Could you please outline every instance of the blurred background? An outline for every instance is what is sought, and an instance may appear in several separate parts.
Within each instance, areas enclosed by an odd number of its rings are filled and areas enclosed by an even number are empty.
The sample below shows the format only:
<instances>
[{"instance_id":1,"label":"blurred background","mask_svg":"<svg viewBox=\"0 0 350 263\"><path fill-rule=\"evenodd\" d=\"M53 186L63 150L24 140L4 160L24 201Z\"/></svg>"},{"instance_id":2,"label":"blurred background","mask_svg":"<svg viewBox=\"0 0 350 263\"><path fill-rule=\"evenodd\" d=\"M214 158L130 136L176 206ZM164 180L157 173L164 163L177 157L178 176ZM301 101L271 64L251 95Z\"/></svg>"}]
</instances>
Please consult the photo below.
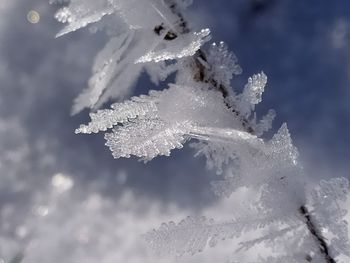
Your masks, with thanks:
<instances>
[{"instance_id":1,"label":"blurred background","mask_svg":"<svg viewBox=\"0 0 350 263\"><path fill-rule=\"evenodd\" d=\"M104 144L103 135L87 136L74 134L75 128L89 119L87 110L73 117L69 115L73 100L87 85L95 55L104 45L106 37L103 33L91 34L86 28L57 39L53 36L63 27L53 19L58 5L49 5L48 0L0 0L0 263L39 262L102 262L175 262L175 259L158 257L148 250L140 235L166 221L177 221L188 215L204 214L217 219L229 218L242 198L250 198L242 193L221 201L210 190L210 181L216 177L214 172L206 170L204 159L193 158L193 151L187 147L168 158L158 158L146 164L139 162L135 158L115 160ZM261 0L197 0L187 13L196 29L207 27L211 29L214 41L225 41L236 54L244 73L233 80L234 87L242 87L249 76L263 70L269 78L268 87L258 108L259 115L271 108L278 112L273 131L277 130L283 122L287 122L295 144L298 148L307 173L315 179L343 176L349 178L350 136L350 2L346 0L325 1ZM210 262L214 259L225 262L229 259L238 259L232 242L224 242L217 248L208 250L194 257L186 256L178 262ZM142 77L136 87L136 94L145 93L152 87L147 77ZM242 254L239 260L247 260Z\"/></svg>"}]
</instances>

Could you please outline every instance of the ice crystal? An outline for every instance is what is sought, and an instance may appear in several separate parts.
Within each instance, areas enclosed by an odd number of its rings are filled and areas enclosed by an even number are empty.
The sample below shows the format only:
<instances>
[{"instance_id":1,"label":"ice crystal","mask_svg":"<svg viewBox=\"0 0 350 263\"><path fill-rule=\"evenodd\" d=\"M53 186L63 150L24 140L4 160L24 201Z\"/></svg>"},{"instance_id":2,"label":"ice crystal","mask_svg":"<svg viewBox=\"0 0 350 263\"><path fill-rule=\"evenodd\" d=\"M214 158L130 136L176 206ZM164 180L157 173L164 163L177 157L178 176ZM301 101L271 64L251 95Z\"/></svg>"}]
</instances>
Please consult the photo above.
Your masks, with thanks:
<instances>
[{"instance_id":1,"label":"ice crystal","mask_svg":"<svg viewBox=\"0 0 350 263\"><path fill-rule=\"evenodd\" d=\"M252 141L246 140L242 145L242 141L231 140L227 137L225 141L219 142L211 140L205 142L193 143L192 145L197 151L197 156L202 155L206 156L208 168L216 169L217 174L225 173L224 179L214 183L217 193L227 195L233 192L237 187L246 185L253 185L257 186L266 180L266 176L279 178L284 177L290 173L293 174L298 167L296 165L296 159L298 154L296 149L293 145L286 125L284 124L271 140L264 143L262 140L256 139Z\"/></svg>"},{"instance_id":2,"label":"ice crystal","mask_svg":"<svg viewBox=\"0 0 350 263\"><path fill-rule=\"evenodd\" d=\"M165 79L168 75L177 70L172 67L168 70L163 61L183 58L194 55L201 46L210 39L210 29L204 29L196 34L184 29L180 18L176 13L187 7L192 1L171 1L149 0L142 1L134 0L105 0L84 2L80 0L72 0L69 5L60 9L56 14L56 20L68 24L56 36L61 36L101 20L108 15L115 18L111 22L115 28L117 23L119 30L107 30L112 37L97 57L93 69L93 75L89 82L89 86L75 101L72 111L75 115L86 107L91 108L98 108L111 98L122 99L129 95L136 81L144 69L151 74L151 78L156 82ZM163 73L161 77L155 76L154 72L158 72L161 67Z\"/></svg>"},{"instance_id":3,"label":"ice crystal","mask_svg":"<svg viewBox=\"0 0 350 263\"><path fill-rule=\"evenodd\" d=\"M274 120L276 116L276 112L274 110L270 109L266 115L264 116L254 128L255 134L259 136L263 135L264 132L269 131L272 127L273 120Z\"/></svg>"},{"instance_id":4,"label":"ice crystal","mask_svg":"<svg viewBox=\"0 0 350 263\"><path fill-rule=\"evenodd\" d=\"M330 243L334 252L337 255L344 254L350 257L350 241L347 232L347 222L343 220L347 212L345 209L341 208L340 203L345 202L347 199L349 192L349 181L345 178L333 178L328 181L321 180L317 187L310 191L310 202L314 209L311 215L317 220L319 227L323 229L325 233L330 239Z\"/></svg>"},{"instance_id":5,"label":"ice crystal","mask_svg":"<svg viewBox=\"0 0 350 263\"><path fill-rule=\"evenodd\" d=\"M57 33L56 37L59 37L71 32L75 31L92 23L94 23L100 20L105 16L113 13L114 11L113 5L108 1L105 0L101 1L97 1L91 0L87 2L80 0L74 0L70 2L69 7L64 7L57 12L55 17L59 21L64 23L68 22L68 25L58 33ZM85 4L88 5L88 8L81 7Z\"/></svg>"},{"instance_id":6,"label":"ice crystal","mask_svg":"<svg viewBox=\"0 0 350 263\"><path fill-rule=\"evenodd\" d=\"M166 60L178 59L184 57L193 56L198 49L206 42L210 40L210 29L204 29L198 33L196 32L192 34L186 34L179 37L175 40L169 43L165 43L165 47L162 47L162 50L155 50L151 51L137 60L136 63L142 63L154 61L154 62L158 62Z\"/></svg>"},{"instance_id":7,"label":"ice crystal","mask_svg":"<svg viewBox=\"0 0 350 263\"><path fill-rule=\"evenodd\" d=\"M237 101L240 112L243 116L249 117L251 113L255 109L255 105L261 102L262 100L262 94L266 85L267 81L267 77L262 71L261 73L254 75L248 79L248 83L246 85L242 94L238 97L238 101Z\"/></svg>"},{"instance_id":8,"label":"ice crystal","mask_svg":"<svg viewBox=\"0 0 350 263\"><path fill-rule=\"evenodd\" d=\"M257 138L245 132L237 130L239 123L232 118L230 110L224 106L222 95L217 91L181 86L171 85L168 90L160 91L151 91L148 96L133 97L129 101L113 104L112 109L102 110L90 114L91 122L87 125L81 125L76 131L76 133L96 133L100 131L106 131L112 127L116 126L111 133L106 134L107 146L112 150L114 158L124 157L137 156L147 160L153 158L158 155L169 155L170 151L175 148L181 148L183 143L189 138L194 138L202 140L226 141L228 138L232 141L245 141L247 142L257 140ZM209 110L211 115L205 115ZM118 124L124 124L119 127ZM232 127L232 129L225 128Z\"/></svg>"},{"instance_id":9,"label":"ice crystal","mask_svg":"<svg viewBox=\"0 0 350 263\"><path fill-rule=\"evenodd\" d=\"M128 120L133 119L137 117L141 118L141 117L153 114L157 112L156 100L160 93L154 92L150 92L150 95L148 96L133 97L128 101L120 103L116 103L111 106L112 109L100 110L95 113L90 113L91 122L87 125L81 125L79 129L76 129L75 133L96 133L100 131L105 131L110 128L121 123L127 122Z\"/></svg>"},{"instance_id":10,"label":"ice crystal","mask_svg":"<svg viewBox=\"0 0 350 263\"><path fill-rule=\"evenodd\" d=\"M319 187L312 191L310 196L303 196L304 183L301 176L303 172L297 161L298 153L292 142L286 125L284 124L269 142L255 140L254 143L231 142L227 140L223 144L211 139L207 142L196 143L196 148L208 158L209 165L221 172L225 170L225 180L214 183L215 192L228 196L239 186L250 187L259 193L257 203L253 205L257 207L256 214L251 214L251 218L259 218L258 222L263 222L263 218L268 218L268 214L273 214L273 219L262 225L256 225L248 220L233 219L237 224L225 224L225 234L236 232L235 237L239 237L250 228L264 228L268 232L265 236L242 243L242 248L248 249L262 242L276 248L281 243L287 244L288 240L298 242L298 246L292 245L293 249L288 254L301 255L304 259L309 256L318 262L323 262L323 257L319 255L319 249L314 236L310 234L298 212L298 207L303 203L315 207L311 215L314 224L331 232L334 237L329 241L329 245L332 249L333 256L340 254L348 254L349 244L346 227L344 220L345 213L337 204L337 200L344 201L349 191L348 181L344 178L327 181L321 181ZM194 253L190 245L184 246L191 240L203 244L201 248L205 247L213 233L212 226L206 226L198 231L201 235L192 232L192 228L166 229L151 231L147 237L153 247L162 244L171 248L161 248L176 254L180 251ZM189 239L188 234L189 232L193 239ZM242 231L236 231L242 227ZM187 234L182 234L183 230Z\"/></svg>"},{"instance_id":11,"label":"ice crystal","mask_svg":"<svg viewBox=\"0 0 350 263\"><path fill-rule=\"evenodd\" d=\"M349 183L344 177L322 182L311 187L304 170L298 159L298 152L292 141L287 125L283 124L271 139L262 138L263 133L270 129L276 114L272 109L259 121L255 109L262 100L262 95L267 83L267 76L262 72L250 77L241 94L233 90L230 83L233 75L242 73L236 57L223 42L211 45L207 51L202 45L210 39L209 28L196 33L190 28L184 13L191 0L87 0L71 0L69 4L58 11L55 18L68 25L57 34L59 36L96 22L100 22L92 31L105 28L110 39L96 58L88 88L76 100L72 112L76 113L87 107L92 108L91 122L78 128L75 133L92 133L105 132L106 143L115 158L135 156L147 161L161 155L169 156L173 149L182 148L186 141L193 139L192 147L197 151L197 156L205 156L208 167L215 170L220 177L212 183L215 194L228 197L239 188L246 188L255 196L246 202L246 207L236 212L231 221L221 222L204 218L190 217L177 224L171 222L144 235L152 246L159 250L177 255L188 253L193 254L203 250L207 245L214 246L219 240L242 237L246 232L259 230L260 237L240 243L242 249L249 249L261 243L272 248L276 255L266 260L261 258L258 262L335 262L334 258L340 254L349 255L350 248L346 223L344 219L346 211L338 205L348 197ZM143 95L113 104L110 109L96 110L112 97L118 101L128 96L143 70L147 72L154 83L158 84L174 72L175 83L161 91L150 91L148 95Z\"/></svg>"},{"instance_id":12,"label":"ice crystal","mask_svg":"<svg viewBox=\"0 0 350 263\"><path fill-rule=\"evenodd\" d=\"M264 243L280 253L277 257L261 258L256 262L333 262L331 261L325 261L324 257L320 252L320 248L314 234L310 233L305 224L304 219L299 216L296 212L287 214L273 213L272 217L267 216L272 213L267 211L263 207L255 211L245 211L245 217L237 217L231 221L221 222L217 222L212 219L210 220L204 217L198 219L190 217L183 220L178 224L171 222L149 232L144 237L154 249L161 253L168 253L180 256L186 253L194 254L200 252L207 246L214 246L221 240L241 237L246 232L259 229L267 234L252 240L241 242L238 250L248 250L259 244ZM332 223L327 221L327 226L335 237L326 241L331 249L332 257L349 254L349 243L345 221L338 222L337 220ZM325 222L313 216L319 211L314 211L311 216L317 227L323 228ZM338 183L331 179L330 181L321 183L320 188L325 184L334 188L338 188ZM328 211L327 218L333 217L332 211ZM348 187L342 188L345 194L349 191ZM344 181L345 185L348 184L346 179L338 179ZM317 233L320 237L324 234ZM334 203L337 199L332 199ZM343 219L344 214L340 215Z\"/></svg>"},{"instance_id":13,"label":"ice crystal","mask_svg":"<svg viewBox=\"0 0 350 263\"><path fill-rule=\"evenodd\" d=\"M135 81L132 79L140 74L140 69L133 68L133 65L129 65L126 69L133 73L127 73L131 78L128 83L126 77L123 77L125 62L122 57L133 40L133 35L128 33L124 33L110 40L102 51L98 55L95 60L95 63L93 69L93 75L90 79L89 84L90 87L82 93L76 98L72 113L76 113L86 107L94 107L103 93L108 86L113 84L114 79L116 74L118 76L117 80L122 79L126 82L122 84L127 87ZM122 89L119 93L123 93Z\"/></svg>"},{"instance_id":14,"label":"ice crystal","mask_svg":"<svg viewBox=\"0 0 350 263\"><path fill-rule=\"evenodd\" d=\"M178 148L182 148L183 144L186 139L188 132L188 128L186 127L186 123L179 123L171 125L160 120L142 120L135 122L130 122L117 128L114 128L112 133L107 133L104 138L107 140L106 145L109 147L113 154L114 158L129 157L132 155L139 157L145 160L149 160L159 155L164 155L169 156L172 149Z\"/></svg>"},{"instance_id":15,"label":"ice crystal","mask_svg":"<svg viewBox=\"0 0 350 263\"><path fill-rule=\"evenodd\" d=\"M207 80L211 79L215 79L218 85L230 86L230 82L234 73L236 75L241 74L242 70L238 63L237 58L234 53L228 50L227 45L223 42L218 43L220 44L213 43L210 48L207 56L206 61L200 60L204 67L206 72L205 76Z\"/></svg>"},{"instance_id":16,"label":"ice crystal","mask_svg":"<svg viewBox=\"0 0 350 263\"><path fill-rule=\"evenodd\" d=\"M146 234L145 233L145 238L155 250L161 253L168 253L180 256L186 253L192 254L192 255L202 251L206 246L215 247L220 240L231 239L241 235L245 231L263 227L271 223L271 220L263 218L259 221L247 217L225 222L217 222L213 219L209 219L203 216L201 217L187 217L177 224L173 222L163 223L158 229L154 229Z\"/></svg>"}]
</instances>

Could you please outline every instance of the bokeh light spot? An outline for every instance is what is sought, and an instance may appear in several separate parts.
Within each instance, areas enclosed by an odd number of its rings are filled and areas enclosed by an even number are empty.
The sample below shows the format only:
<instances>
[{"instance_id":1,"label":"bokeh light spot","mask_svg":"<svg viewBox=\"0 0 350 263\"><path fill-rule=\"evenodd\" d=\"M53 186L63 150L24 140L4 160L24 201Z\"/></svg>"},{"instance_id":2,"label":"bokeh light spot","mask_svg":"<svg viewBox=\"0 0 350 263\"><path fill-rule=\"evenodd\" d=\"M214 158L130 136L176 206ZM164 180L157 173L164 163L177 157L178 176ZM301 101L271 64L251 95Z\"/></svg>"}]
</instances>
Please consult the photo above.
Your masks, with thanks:
<instances>
[{"instance_id":1,"label":"bokeh light spot","mask_svg":"<svg viewBox=\"0 0 350 263\"><path fill-rule=\"evenodd\" d=\"M30 23L35 24L39 22L40 20L40 15L37 11L33 10L32 10L30 11L29 11L27 15L27 19Z\"/></svg>"},{"instance_id":2,"label":"bokeh light spot","mask_svg":"<svg viewBox=\"0 0 350 263\"><path fill-rule=\"evenodd\" d=\"M73 187L74 183L73 179L67 175L60 173L56 173L52 178L51 183L52 185L58 193L63 193L69 190Z\"/></svg>"}]
</instances>

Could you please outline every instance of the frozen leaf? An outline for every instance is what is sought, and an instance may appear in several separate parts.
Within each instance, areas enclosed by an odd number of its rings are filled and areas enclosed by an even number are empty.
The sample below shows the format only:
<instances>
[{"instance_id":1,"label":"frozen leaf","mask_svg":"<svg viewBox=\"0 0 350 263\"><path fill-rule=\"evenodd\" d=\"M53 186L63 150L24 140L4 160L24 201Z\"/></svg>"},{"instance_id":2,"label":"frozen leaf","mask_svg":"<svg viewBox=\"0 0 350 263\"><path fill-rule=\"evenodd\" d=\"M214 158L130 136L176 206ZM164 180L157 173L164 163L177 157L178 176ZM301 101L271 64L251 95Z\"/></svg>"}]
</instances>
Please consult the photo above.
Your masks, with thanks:
<instances>
[{"instance_id":1,"label":"frozen leaf","mask_svg":"<svg viewBox=\"0 0 350 263\"><path fill-rule=\"evenodd\" d=\"M56 14L56 20L68 24L56 36L61 36L93 23L99 22L104 16L110 15L111 19L104 19L102 28L106 29L111 38L103 50L98 55L93 70L93 75L89 82L89 87L76 98L71 114L76 114L86 107L94 109L98 108L111 98L119 100L129 96L134 85L144 69L152 74L152 78L156 83L160 79L164 79L170 74L177 70L173 66L167 69L165 63L160 67L151 63L191 56L197 51L204 42L208 41L210 31L206 29L195 33L183 28L183 17L177 13L189 5L191 1L173 1L147 0L143 1L133 0L103 0L99 1L89 0L85 1L79 0L71 0L68 5L60 9ZM162 68L162 75L155 75L154 68L158 69ZM173 36L172 41L166 38L170 31ZM100 29L96 25L92 31ZM119 30L112 29L118 27Z\"/></svg>"},{"instance_id":2,"label":"frozen leaf","mask_svg":"<svg viewBox=\"0 0 350 263\"><path fill-rule=\"evenodd\" d=\"M180 256L186 253L192 254L192 255L203 251L205 247L209 246L212 247L216 246L219 241L235 238L241 236L244 231L247 231L260 228L270 224L272 220L260 217L261 220L256 220L248 217L240 218L226 222L216 222L203 216L201 217L188 217L177 224L173 222L162 224L159 229L155 229L145 234L144 238L150 245L154 249L159 253L165 254L166 253Z\"/></svg>"},{"instance_id":3,"label":"frozen leaf","mask_svg":"<svg viewBox=\"0 0 350 263\"><path fill-rule=\"evenodd\" d=\"M146 159L151 159L158 155L169 155L171 150L175 148L180 148L185 141L189 138L207 141L244 143L251 144L261 143L257 137L246 132L238 130L230 112L223 103L223 99L218 91L172 85L168 90L160 91L151 91L148 96L133 97L129 101L113 104L112 109L100 110L95 113L90 113L91 121L88 125L82 125L76 131L76 133L95 133L115 127L112 133L106 135L107 144L110 148L115 158L126 157L133 155ZM119 127L118 124L124 124Z\"/></svg>"},{"instance_id":4,"label":"frozen leaf","mask_svg":"<svg viewBox=\"0 0 350 263\"><path fill-rule=\"evenodd\" d=\"M74 132L79 133L96 133L100 131L105 131L110 128L121 123L127 122L129 120L134 119L137 117L141 117L154 114L158 110L154 102L146 97L142 97L138 98L135 97L128 101L121 103L117 103L112 105L112 109L108 110L100 110L95 113L90 113L91 122L87 125L82 125Z\"/></svg>"},{"instance_id":5,"label":"frozen leaf","mask_svg":"<svg viewBox=\"0 0 350 263\"><path fill-rule=\"evenodd\" d=\"M210 48L205 61L201 60L200 61L203 65L205 69L205 80L211 79L215 80L218 86L223 85L229 88L233 74L237 75L242 73L242 69L238 64L238 60L234 53L228 50L227 45L223 42L218 43L220 44L213 43Z\"/></svg>"},{"instance_id":6,"label":"frozen leaf","mask_svg":"<svg viewBox=\"0 0 350 263\"><path fill-rule=\"evenodd\" d=\"M186 134L188 134L186 123L170 124L164 122L160 120L140 120L136 122L131 121L125 125L114 128L112 133L105 134L106 144L112 152L114 158L129 157L132 155L142 158L144 160L150 160L159 155L163 155L170 156L170 151L176 148L182 148L184 143L188 137Z\"/></svg>"},{"instance_id":7,"label":"frozen leaf","mask_svg":"<svg viewBox=\"0 0 350 263\"><path fill-rule=\"evenodd\" d=\"M89 81L89 88L84 91L75 99L75 103L72 110L73 115L77 113L86 107L94 107L99 100L105 89L109 87L113 82L115 77L122 73L125 66L125 61L123 61L122 56L126 53L129 46L133 39L133 34L125 33L113 38L109 41L105 47L98 55L95 60L95 63L93 69L93 74Z\"/></svg>"},{"instance_id":8,"label":"frozen leaf","mask_svg":"<svg viewBox=\"0 0 350 263\"><path fill-rule=\"evenodd\" d=\"M164 43L164 47L161 47L161 50L153 50L148 53L137 60L136 59L136 63L142 63L154 61L154 62L158 62L166 60L178 59L184 57L193 56L200 47L206 42L210 40L210 29L203 29L200 33L186 34L180 36L173 41L166 43Z\"/></svg>"},{"instance_id":9,"label":"frozen leaf","mask_svg":"<svg viewBox=\"0 0 350 263\"><path fill-rule=\"evenodd\" d=\"M238 250L244 249L247 250L261 243L266 242L272 242L282 237L282 238L289 232L296 230L296 228L301 226L301 222L298 226L293 225L280 230L277 230L262 237L251 240L245 242L241 242Z\"/></svg>"},{"instance_id":10,"label":"frozen leaf","mask_svg":"<svg viewBox=\"0 0 350 263\"><path fill-rule=\"evenodd\" d=\"M296 165L297 164L298 154L297 148L293 145L291 137L286 123L284 123L278 131L273 137L269 143L270 148L268 151L275 157L273 158L278 158L279 162L279 163L283 163Z\"/></svg>"},{"instance_id":11,"label":"frozen leaf","mask_svg":"<svg viewBox=\"0 0 350 263\"><path fill-rule=\"evenodd\" d=\"M250 113L255 110L255 105L261 102L262 98L262 94L267 83L267 77L262 71L261 73L254 75L248 79L248 83L246 84L242 94L239 95L237 101L237 108L242 116L248 117L252 114Z\"/></svg>"},{"instance_id":12,"label":"frozen leaf","mask_svg":"<svg viewBox=\"0 0 350 263\"><path fill-rule=\"evenodd\" d=\"M274 110L270 109L266 115L264 116L254 128L255 134L258 136L260 136L264 134L264 132L269 131L272 127L272 123L276 116L276 112Z\"/></svg>"},{"instance_id":13,"label":"frozen leaf","mask_svg":"<svg viewBox=\"0 0 350 263\"><path fill-rule=\"evenodd\" d=\"M111 109L100 110L90 114L91 122L77 129L76 133L88 133L105 132L106 143L115 158L135 156L147 161L161 155L168 156L173 149L182 148L184 143L191 139L195 140L193 146L197 151L197 155L204 155L207 160L207 166L223 176L213 183L214 191L219 195L229 196L238 189L245 189L251 194L245 199L244 208L234 210L235 214L231 221L220 223L204 218L188 218L177 224L171 222L147 234L146 238L156 249L178 255L188 253L193 254L203 250L207 245L214 246L222 239L240 237L250 231L263 231L262 237L241 243L246 250L260 243L270 246L276 254L268 262L332 262L326 258L349 253L350 248L346 222L344 218L346 211L338 205L347 198L349 185L346 179L335 179L324 181L312 188L308 187L303 168L298 161L298 153L285 123L270 140L261 139L262 134L271 128L275 113L272 109L261 120L257 120L255 108L261 101L267 82L267 76L262 72L249 78L242 93L237 95L230 87L232 76L241 73L236 57L223 42L211 45L207 52L200 47L210 38L208 28L195 34L190 28L183 11L193 1L189 0L109 0L93 1L72 0L69 4L57 13L56 18L67 25L59 34L60 35L99 21L92 31L104 28L111 39L97 57L88 89L77 98L73 113L77 113L85 107L96 109L112 98L119 101L130 95L132 88L143 71L148 72L153 82L158 84L174 72L175 84L170 84L168 89L150 92L147 96L134 97L127 101L113 104Z\"/></svg>"},{"instance_id":14,"label":"frozen leaf","mask_svg":"<svg viewBox=\"0 0 350 263\"><path fill-rule=\"evenodd\" d=\"M68 25L57 34L56 37L59 37L71 32L75 31L88 25L89 24L94 23L102 19L104 16L112 14L115 10L113 6L110 1L104 0L101 1L89 0L87 2L82 0L73 0L68 7L64 7L57 12L55 16L57 20L64 23L68 23Z\"/></svg>"}]
</instances>

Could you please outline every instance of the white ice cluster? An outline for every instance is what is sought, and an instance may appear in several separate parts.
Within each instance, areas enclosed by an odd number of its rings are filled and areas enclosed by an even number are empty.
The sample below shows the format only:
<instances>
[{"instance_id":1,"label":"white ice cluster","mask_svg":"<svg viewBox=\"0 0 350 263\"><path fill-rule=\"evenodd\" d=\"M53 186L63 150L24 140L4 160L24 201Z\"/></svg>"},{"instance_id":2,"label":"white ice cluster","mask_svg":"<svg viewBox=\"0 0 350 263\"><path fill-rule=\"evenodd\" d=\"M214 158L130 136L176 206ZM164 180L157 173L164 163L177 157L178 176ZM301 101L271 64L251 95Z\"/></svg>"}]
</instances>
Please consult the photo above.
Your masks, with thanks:
<instances>
[{"instance_id":1,"label":"white ice cluster","mask_svg":"<svg viewBox=\"0 0 350 263\"><path fill-rule=\"evenodd\" d=\"M91 122L78 128L75 133L92 133L105 132L106 143L115 158L135 156L147 161L161 155L170 155L172 149L182 148L186 141L193 139L192 147L196 149L197 153L206 157L208 167L215 170L222 177L213 182L213 189L219 196L229 196L239 188L247 188L255 193L256 197L246 201L247 210L236 213L231 221L222 223L204 218L189 217L178 224L172 222L144 235L151 245L162 252L168 252L177 255L202 251L208 244L214 247L219 240L239 237L252 230L261 230L263 236L241 243L241 249L249 249L261 243L272 247L276 254L268 260L261 258L259 262L318 262L333 263L338 255L349 255L350 246L346 224L344 217L346 213L338 204L346 199L349 191L349 182L343 178L322 181L312 188L298 159L298 153L285 123L270 140L261 136L270 128L276 113L271 109L259 122L255 109L260 102L267 83L267 76L262 72L250 77L242 92L238 94L231 87L232 76L242 71L234 54L228 50L224 43L214 44L207 50L201 46L210 40L209 28L194 33L184 16L185 9L192 1L178 0L71 0L69 4L58 11L56 18L68 25L57 34L60 36L99 21L110 36L110 40L96 58L88 88L75 101L72 113L77 113L86 107L92 108ZM157 84L176 72L174 84L169 84L169 88L112 104L111 109L95 110L112 98L119 100L127 96L144 69L150 76L152 81Z\"/></svg>"},{"instance_id":2,"label":"white ice cluster","mask_svg":"<svg viewBox=\"0 0 350 263\"><path fill-rule=\"evenodd\" d=\"M151 91L148 96L133 97L129 101L113 104L112 109L102 110L90 114L91 122L87 125L83 125L75 131L78 133L96 133L100 131L105 131L113 127L112 133L107 133L105 137L107 141L107 145L112 150L114 158L125 157L129 157L133 155L149 160L159 155L169 155L171 150L175 148L182 148L183 143L190 138L195 138L205 140L212 138L216 138L219 140L224 140L237 133L237 140L244 140L256 138L248 133L244 132L239 122L232 117L232 113L226 106L220 92L213 90L209 90L199 87L188 87L184 86L170 85L169 89L161 91ZM224 130L232 127L232 131Z\"/></svg>"},{"instance_id":3,"label":"white ice cluster","mask_svg":"<svg viewBox=\"0 0 350 263\"><path fill-rule=\"evenodd\" d=\"M164 79L175 70L171 68L167 69L165 61L183 58L194 55L199 48L210 39L210 29L204 29L198 32L190 32L183 23L183 18L178 16L179 12L188 6L191 1L135 0L102 0L98 1L92 0L71 0L69 5L62 8L56 13L56 20L68 24L56 35L58 37L100 21L103 27L111 28L112 23L114 30L108 30L110 38L106 45L96 58L93 70L93 74L89 82L89 86L75 101L72 111L75 115L86 107L95 109L99 107L111 98L118 99L124 98L130 94L135 83L144 69L151 75L151 79L156 81ZM102 21L104 17L111 20L107 27ZM160 79L157 74L162 68L163 75Z\"/></svg>"}]
</instances>

